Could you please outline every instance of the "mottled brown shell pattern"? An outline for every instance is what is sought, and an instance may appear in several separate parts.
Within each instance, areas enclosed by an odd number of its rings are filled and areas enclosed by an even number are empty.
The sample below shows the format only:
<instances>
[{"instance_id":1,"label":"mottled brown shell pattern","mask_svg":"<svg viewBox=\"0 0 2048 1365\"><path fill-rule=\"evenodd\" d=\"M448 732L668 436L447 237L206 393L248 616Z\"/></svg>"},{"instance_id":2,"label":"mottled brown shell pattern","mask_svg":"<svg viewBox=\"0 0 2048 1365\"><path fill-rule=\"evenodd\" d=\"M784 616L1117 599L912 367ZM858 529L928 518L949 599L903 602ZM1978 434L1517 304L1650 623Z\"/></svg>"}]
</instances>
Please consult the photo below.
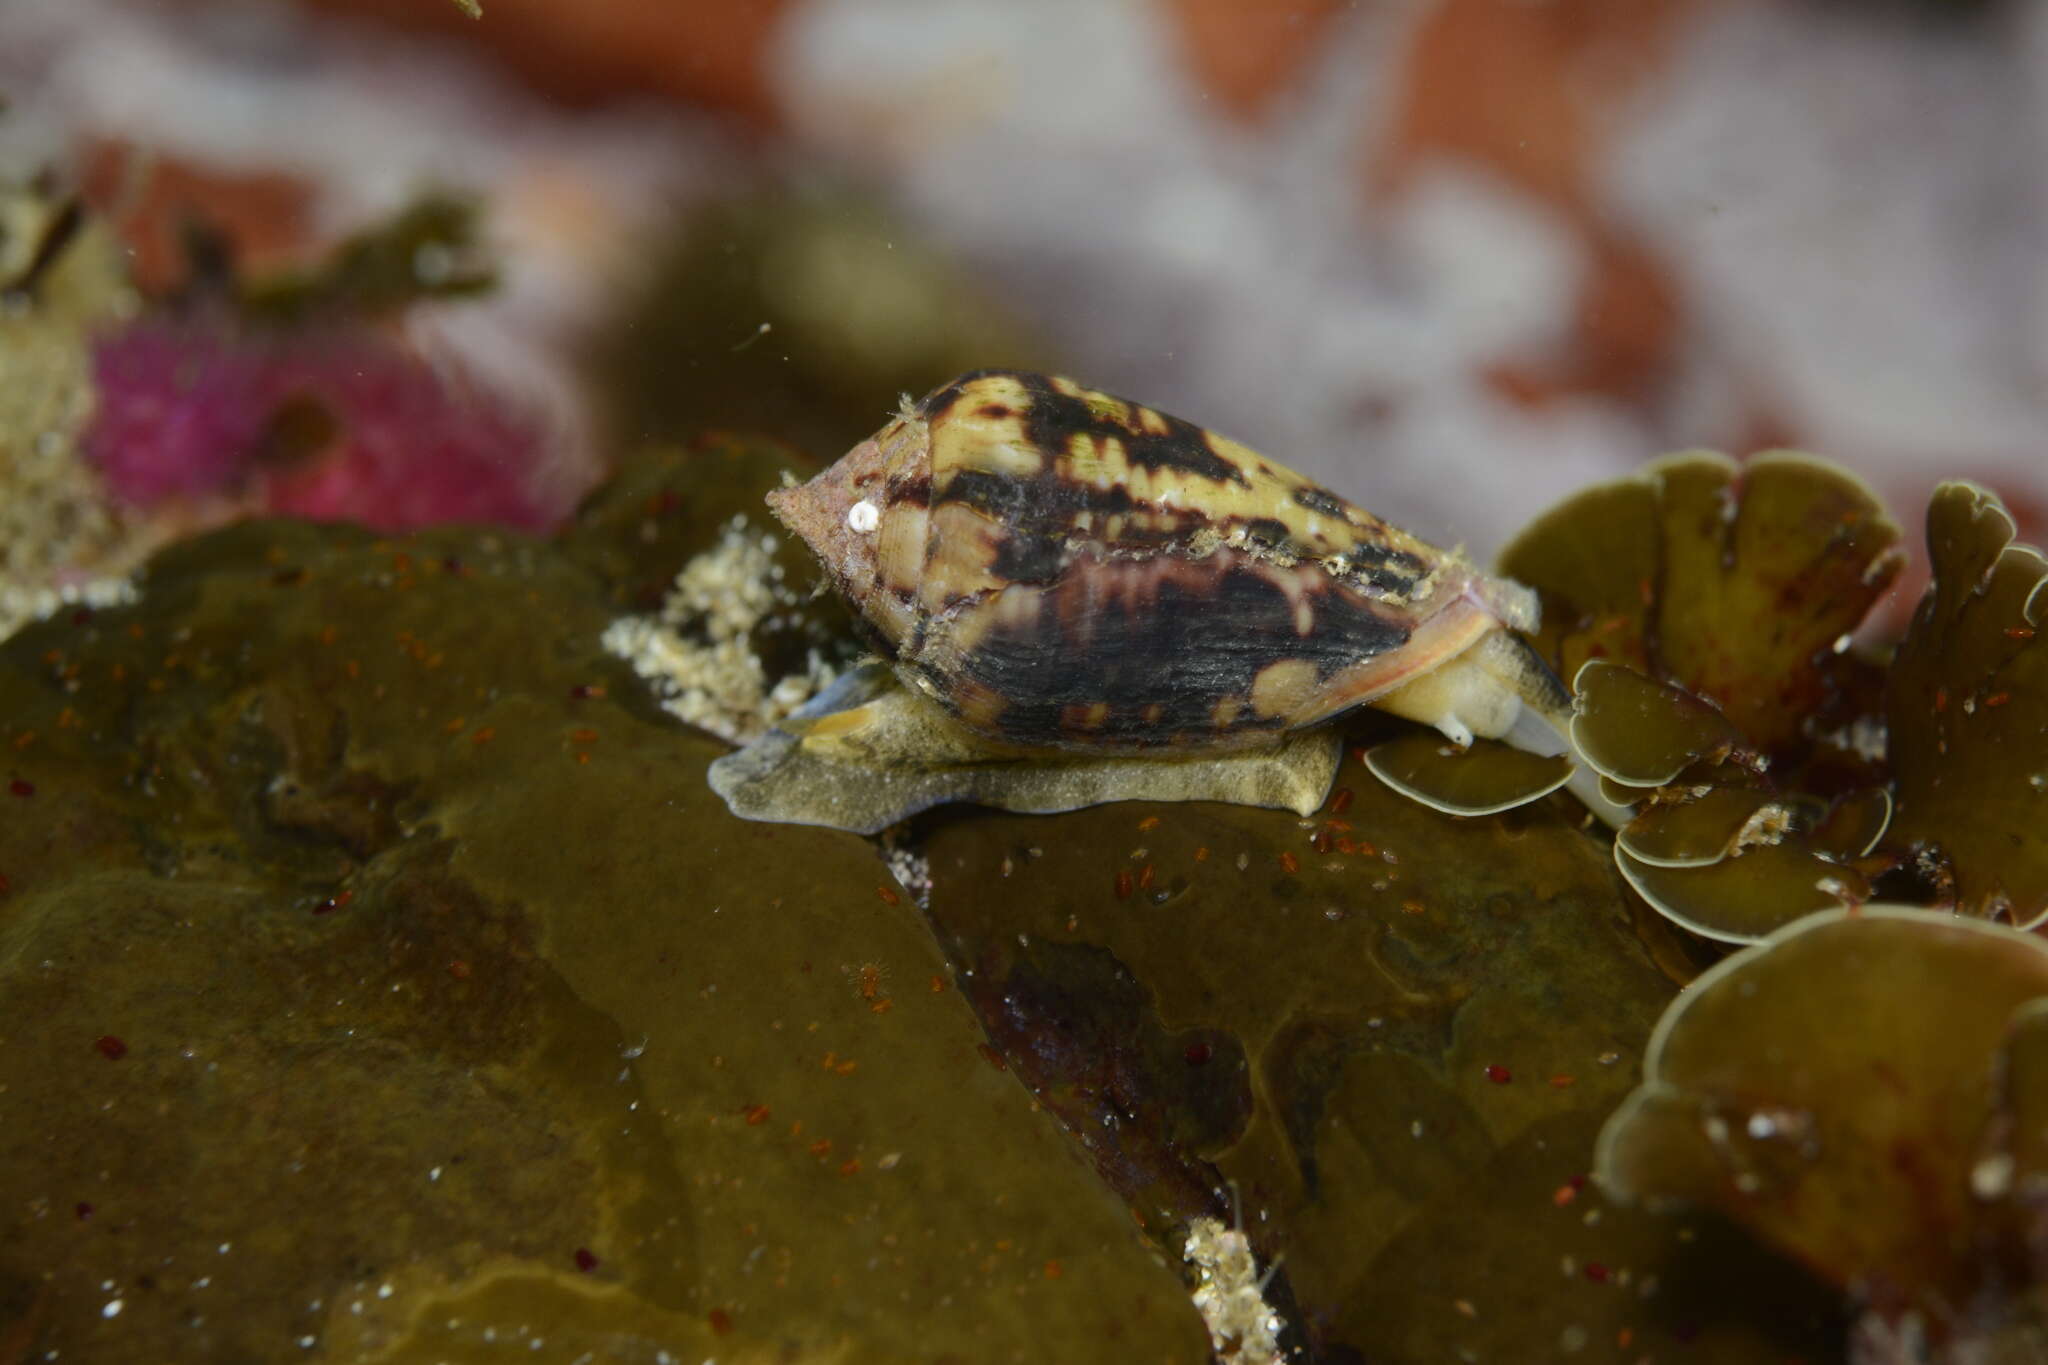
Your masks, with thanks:
<instances>
[{"instance_id":1,"label":"mottled brown shell pattern","mask_svg":"<svg viewBox=\"0 0 2048 1365\"><path fill-rule=\"evenodd\" d=\"M1519 586L1486 578L1461 557L1421 541L1244 446L1179 419L1058 377L986 370L960 377L912 406L810 483L770 495L775 510L820 556L904 676L988 740L1019 748L1127 753L1257 744L1371 701L1446 662L1501 625L1532 626L1534 598Z\"/></svg>"}]
</instances>

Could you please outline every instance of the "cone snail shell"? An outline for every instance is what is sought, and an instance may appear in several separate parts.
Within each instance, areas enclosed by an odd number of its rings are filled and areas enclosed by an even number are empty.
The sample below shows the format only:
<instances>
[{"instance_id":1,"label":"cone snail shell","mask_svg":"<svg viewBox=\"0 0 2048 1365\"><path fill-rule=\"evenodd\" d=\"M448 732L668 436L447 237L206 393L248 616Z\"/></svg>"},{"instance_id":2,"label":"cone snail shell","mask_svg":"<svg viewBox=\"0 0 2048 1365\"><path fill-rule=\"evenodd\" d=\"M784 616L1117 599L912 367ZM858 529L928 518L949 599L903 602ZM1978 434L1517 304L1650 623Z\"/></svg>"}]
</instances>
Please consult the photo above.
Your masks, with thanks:
<instances>
[{"instance_id":1,"label":"cone snail shell","mask_svg":"<svg viewBox=\"0 0 2048 1365\"><path fill-rule=\"evenodd\" d=\"M1162 413L1058 377L981 370L939 387L808 483L769 496L776 514L811 545L905 681L935 699L979 737L1007 749L1132 753L1213 750L1261 744L1368 703L1444 724L1428 704L1419 712L1397 704L1406 691L1502 628L1533 629L1535 595L1416 538L1238 443Z\"/></svg>"}]
</instances>

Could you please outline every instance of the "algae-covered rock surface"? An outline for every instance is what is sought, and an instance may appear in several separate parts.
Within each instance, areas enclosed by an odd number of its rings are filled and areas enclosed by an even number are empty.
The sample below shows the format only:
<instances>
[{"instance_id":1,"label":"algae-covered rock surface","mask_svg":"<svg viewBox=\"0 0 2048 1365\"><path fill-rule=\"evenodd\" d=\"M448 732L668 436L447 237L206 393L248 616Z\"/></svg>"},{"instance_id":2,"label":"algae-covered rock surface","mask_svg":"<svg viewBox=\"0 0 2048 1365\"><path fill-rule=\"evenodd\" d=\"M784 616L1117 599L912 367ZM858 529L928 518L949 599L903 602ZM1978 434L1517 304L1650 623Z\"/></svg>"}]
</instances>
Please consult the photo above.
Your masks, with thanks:
<instances>
[{"instance_id":1,"label":"algae-covered rock surface","mask_svg":"<svg viewBox=\"0 0 2048 1365\"><path fill-rule=\"evenodd\" d=\"M54 616L0 645L0 1360L174 1360L1265 1361L1838 1358L1842 1331L1837 1295L1710 1213L1670 1216L1613 1205L1590 1180L1595 1133L1640 1077L1645 1042L1701 951L1629 896L1603 841L1563 795L1483 819L1443 815L1380 785L1352 748L1316 816L1198 803L1109 805L1047 818L947 807L876 843L833 831L735 820L704 780L725 745L677 717L707 663L752 654L764 675L849 657L843 615L811 586L759 503L790 459L785 451L724 437L632 463L551 542L472 527L383 540L350 528L254 522L182 544L151 562L133 605ZM776 579L757 616L680 611L676 587L711 560ZM665 647L621 654L616 623L659 607ZM1398 731L1369 721L1351 747Z\"/></svg>"},{"instance_id":2,"label":"algae-covered rock surface","mask_svg":"<svg viewBox=\"0 0 2048 1365\"><path fill-rule=\"evenodd\" d=\"M1317 818L1240 807L1130 804L1048 818L978 815L946 820L929 838L932 918L999 1047L1149 1228L1178 1228L1194 1218L1241 1219L1263 1264L1278 1266L1267 1298L1293 1326L1285 1342L1318 1360L1532 1360L1591 1350L1596 1358L1734 1360L1826 1357L1834 1310L1801 1275L1750 1251L1713 1219L1661 1219L1607 1205L1586 1180L1596 1128L1636 1080L1643 1043L1672 993L1651 925L1638 926L1603 845L1578 828L1579 809L1565 797L1482 820L1444 816L1382 787L1354 754Z\"/></svg>"},{"instance_id":3,"label":"algae-covered rock surface","mask_svg":"<svg viewBox=\"0 0 2048 1365\"><path fill-rule=\"evenodd\" d=\"M867 843L843 834L737 822L703 783L719 745L669 718L599 642L642 559L590 541L697 521L732 470L677 459L630 527L595 513L556 544L460 528L387 542L345 528L249 523L178 547L149 566L137 605L46 620L0 647L0 1301L0 1360L1176 1360L1202 1360L1208 1339L1179 1275L1008 1070L1001 1070L918 909Z\"/></svg>"}]
</instances>

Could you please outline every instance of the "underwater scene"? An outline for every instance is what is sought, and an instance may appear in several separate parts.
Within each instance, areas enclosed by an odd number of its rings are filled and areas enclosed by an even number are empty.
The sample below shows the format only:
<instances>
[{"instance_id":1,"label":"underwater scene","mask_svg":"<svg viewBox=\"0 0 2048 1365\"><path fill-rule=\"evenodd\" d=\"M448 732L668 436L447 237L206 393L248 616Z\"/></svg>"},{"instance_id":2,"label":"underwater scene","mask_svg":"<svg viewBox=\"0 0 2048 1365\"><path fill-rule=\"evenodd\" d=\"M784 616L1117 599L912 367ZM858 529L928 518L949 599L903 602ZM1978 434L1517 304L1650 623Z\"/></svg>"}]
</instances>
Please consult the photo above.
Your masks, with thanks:
<instances>
[{"instance_id":1,"label":"underwater scene","mask_svg":"<svg viewBox=\"0 0 2048 1365\"><path fill-rule=\"evenodd\" d=\"M1299 1365L2022 1365L2048 1358L2048 385L2048 10L2026 0L704 0L0 0L0 1362Z\"/></svg>"}]
</instances>

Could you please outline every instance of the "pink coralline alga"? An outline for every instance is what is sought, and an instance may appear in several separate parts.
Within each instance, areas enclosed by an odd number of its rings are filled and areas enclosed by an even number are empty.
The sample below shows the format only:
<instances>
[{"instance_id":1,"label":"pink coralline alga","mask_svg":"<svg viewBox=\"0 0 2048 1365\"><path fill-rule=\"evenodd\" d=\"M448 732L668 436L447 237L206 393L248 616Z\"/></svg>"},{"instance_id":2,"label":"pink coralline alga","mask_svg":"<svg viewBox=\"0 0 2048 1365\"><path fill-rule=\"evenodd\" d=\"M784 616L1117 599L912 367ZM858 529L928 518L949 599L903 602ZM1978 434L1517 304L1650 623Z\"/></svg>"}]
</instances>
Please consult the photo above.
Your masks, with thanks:
<instances>
[{"instance_id":1,"label":"pink coralline alga","mask_svg":"<svg viewBox=\"0 0 2048 1365\"><path fill-rule=\"evenodd\" d=\"M144 507L168 497L232 496L263 512L321 520L351 520L389 532L448 522L484 522L531 530L547 530L567 509L537 487L549 454L541 425L517 406L437 367L384 335L364 329L237 329L210 322L143 320L105 338L95 352L96 411L83 446L118 498ZM309 408L325 419L318 448L277 458L279 418Z\"/></svg>"}]
</instances>

